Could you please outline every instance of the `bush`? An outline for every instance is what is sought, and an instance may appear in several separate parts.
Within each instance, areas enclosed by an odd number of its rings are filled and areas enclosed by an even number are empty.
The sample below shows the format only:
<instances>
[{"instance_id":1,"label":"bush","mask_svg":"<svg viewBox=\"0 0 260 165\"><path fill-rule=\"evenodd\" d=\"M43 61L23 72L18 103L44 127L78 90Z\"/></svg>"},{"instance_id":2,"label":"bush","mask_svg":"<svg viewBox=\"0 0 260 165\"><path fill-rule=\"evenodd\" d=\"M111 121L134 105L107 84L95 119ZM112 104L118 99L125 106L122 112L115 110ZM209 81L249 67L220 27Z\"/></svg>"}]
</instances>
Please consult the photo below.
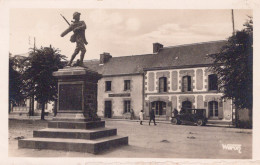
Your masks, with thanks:
<instances>
[{"instance_id":1,"label":"bush","mask_svg":"<svg viewBox=\"0 0 260 165\"><path fill-rule=\"evenodd\" d=\"M240 121L239 119L237 127L239 128L243 128L252 129L252 121L249 120L245 121Z\"/></svg>"}]
</instances>

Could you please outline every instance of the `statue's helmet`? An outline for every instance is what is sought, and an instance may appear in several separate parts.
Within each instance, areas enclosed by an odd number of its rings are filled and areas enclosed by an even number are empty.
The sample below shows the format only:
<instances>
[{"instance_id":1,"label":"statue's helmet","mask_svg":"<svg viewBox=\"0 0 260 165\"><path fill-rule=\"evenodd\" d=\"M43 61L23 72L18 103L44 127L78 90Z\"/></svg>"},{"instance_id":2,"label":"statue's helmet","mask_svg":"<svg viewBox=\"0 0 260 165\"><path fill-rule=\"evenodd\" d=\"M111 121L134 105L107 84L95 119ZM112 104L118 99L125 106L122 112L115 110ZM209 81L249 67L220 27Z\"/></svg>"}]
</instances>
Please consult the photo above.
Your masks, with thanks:
<instances>
[{"instance_id":1,"label":"statue's helmet","mask_svg":"<svg viewBox=\"0 0 260 165\"><path fill-rule=\"evenodd\" d=\"M74 18L78 16L80 16L81 13L77 12L74 12L73 17Z\"/></svg>"}]
</instances>

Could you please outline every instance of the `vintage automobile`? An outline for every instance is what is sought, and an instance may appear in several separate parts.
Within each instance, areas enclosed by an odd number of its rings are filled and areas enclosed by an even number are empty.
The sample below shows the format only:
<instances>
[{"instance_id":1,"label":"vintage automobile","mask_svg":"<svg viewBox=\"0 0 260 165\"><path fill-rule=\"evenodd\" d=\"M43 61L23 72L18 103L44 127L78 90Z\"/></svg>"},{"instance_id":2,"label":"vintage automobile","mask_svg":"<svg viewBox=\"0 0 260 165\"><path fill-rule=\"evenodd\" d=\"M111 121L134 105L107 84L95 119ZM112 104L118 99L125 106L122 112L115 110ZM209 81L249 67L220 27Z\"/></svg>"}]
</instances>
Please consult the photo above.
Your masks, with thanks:
<instances>
[{"instance_id":1,"label":"vintage automobile","mask_svg":"<svg viewBox=\"0 0 260 165\"><path fill-rule=\"evenodd\" d=\"M172 117L171 122L171 123L176 125L183 124L190 124L194 125L194 124L198 126L202 126L206 125L207 121L206 114L206 109L193 109L187 108L185 109L181 109L180 113L178 114L174 114L176 115Z\"/></svg>"}]
</instances>

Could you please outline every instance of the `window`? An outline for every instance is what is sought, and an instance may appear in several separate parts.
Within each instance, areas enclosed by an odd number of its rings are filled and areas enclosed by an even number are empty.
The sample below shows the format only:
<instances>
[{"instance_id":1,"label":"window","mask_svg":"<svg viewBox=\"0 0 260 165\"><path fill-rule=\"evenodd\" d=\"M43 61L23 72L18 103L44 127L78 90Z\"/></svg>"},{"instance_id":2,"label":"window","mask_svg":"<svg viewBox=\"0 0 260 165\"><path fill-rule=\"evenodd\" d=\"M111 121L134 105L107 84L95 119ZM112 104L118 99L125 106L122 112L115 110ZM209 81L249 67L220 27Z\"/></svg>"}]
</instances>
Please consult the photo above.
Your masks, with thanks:
<instances>
[{"instance_id":1,"label":"window","mask_svg":"<svg viewBox=\"0 0 260 165\"><path fill-rule=\"evenodd\" d=\"M124 103L124 113L130 112L131 105L131 101L129 100L125 100Z\"/></svg>"},{"instance_id":2,"label":"window","mask_svg":"<svg viewBox=\"0 0 260 165\"><path fill-rule=\"evenodd\" d=\"M182 91L184 92L191 91L191 76L184 76L182 79Z\"/></svg>"},{"instance_id":3,"label":"window","mask_svg":"<svg viewBox=\"0 0 260 165\"><path fill-rule=\"evenodd\" d=\"M111 81L106 81L105 84L105 91L111 91Z\"/></svg>"},{"instance_id":4,"label":"window","mask_svg":"<svg viewBox=\"0 0 260 165\"><path fill-rule=\"evenodd\" d=\"M130 80L124 80L124 91L130 90Z\"/></svg>"},{"instance_id":5,"label":"window","mask_svg":"<svg viewBox=\"0 0 260 165\"><path fill-rule=\"evenodd\" d=\"M217 75L216 74L212 74L208 76L208 82L209 80L208 84L209 88L207 89L212 90L218 90L217 79L218 81Z\"/></svg>"},{"instance_id":6,"label":"window","mask_svg":"<svg viewBox=\"0 0 260 165\"><path fill-rule=\"evenodd\" d=\"M159 92L167 92L167 78L166 77L163 77L159 78Z\"/></svg>"},{"instance_id":7,"label":"window","mask_svg":"<svg viewBox=\"0 0 260 165\"><path fill-rule=\"evenodd\" d=\"M160 101L154 101L156 102L152 102L152 109L155 111L155 115L166 115L166 102Z\"/></svg>"}]
</instances>

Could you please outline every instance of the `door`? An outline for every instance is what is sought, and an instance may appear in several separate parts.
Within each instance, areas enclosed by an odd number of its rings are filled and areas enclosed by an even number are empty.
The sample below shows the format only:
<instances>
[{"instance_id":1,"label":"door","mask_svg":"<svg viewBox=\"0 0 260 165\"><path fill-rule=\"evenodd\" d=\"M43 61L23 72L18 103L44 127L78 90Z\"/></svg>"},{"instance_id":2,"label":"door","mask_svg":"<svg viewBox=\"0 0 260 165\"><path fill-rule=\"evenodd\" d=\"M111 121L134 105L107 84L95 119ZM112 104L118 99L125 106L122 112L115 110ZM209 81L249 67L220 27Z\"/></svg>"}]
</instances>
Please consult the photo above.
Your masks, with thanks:
<instances>
[{"instance_id":1,"label":"door","mask_svg":"<svg viewBox=\"0 0 260 165\"><path fill-rule=\"evenodd\" d=\"M152 102L152 108L155 112L155 115L159 116L164 115L166 115L166 102L160 101L154 101L156 102Z\"/></svg>"},{"instance_id":2,"label":"door","mask_svg":"<svg viewBox=\"0 0 260 165\"><path fill-rule=\"evenodd\" d=\"M183 101L182 104L182 108L184 109L188 108L192 108L192 103L189 101Z\"/></svg>"},{"instance_id":3,"label":"door","mask_svg":"<svg viewBox=\"0 0 260 165\"><path fill-rule=\"evenodd\" d=\"M182 104L182 111L183 111L181 116L181 120L188 124L191 122L193 122L193 120L192 115L190 110L186 110L189 109L193 108L192 107L192 103L189 101L183 101Z\"/></svg>"},{"instance_id":4,"label":"door","mask_svg":"<svg viewBox=\"0 0 260 165\"><path fill-rule=\"evenodd\" d=\"M104 113L105 116L103 117L111 118L112 116L112 102L110 101L105 101L105 115Z\"/></svg>"},{"instance_id":5,"label":"door","mask_svg":"<svg viewBox=\"0 0 260 165\"><path fill-rule=\"evenodd\" d=\"M209 117L212 118L218 118L218 102L216 101L210 101L209 104Z\"/></svg>"}]
</instances>

